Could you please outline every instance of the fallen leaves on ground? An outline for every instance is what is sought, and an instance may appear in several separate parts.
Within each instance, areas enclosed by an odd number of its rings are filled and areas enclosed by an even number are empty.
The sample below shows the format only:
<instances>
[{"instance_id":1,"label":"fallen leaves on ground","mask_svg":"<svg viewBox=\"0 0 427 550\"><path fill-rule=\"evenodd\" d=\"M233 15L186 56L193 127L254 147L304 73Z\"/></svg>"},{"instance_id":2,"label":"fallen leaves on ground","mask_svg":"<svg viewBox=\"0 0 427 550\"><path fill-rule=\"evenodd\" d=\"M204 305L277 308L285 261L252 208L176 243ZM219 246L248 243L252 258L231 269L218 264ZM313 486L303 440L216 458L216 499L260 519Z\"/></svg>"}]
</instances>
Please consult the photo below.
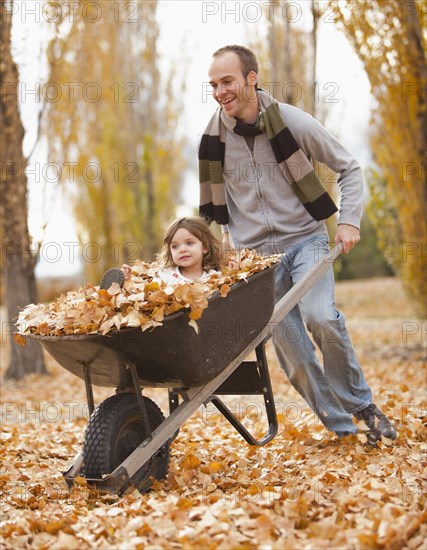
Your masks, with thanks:
<instances>
[{"instance_id":1,"label":"fallen leaves on ground","mask_svg":"<svg viewBox=\"0 0 427 550\"><path fill-rule=\"evenodd\" d=\"M212 274L207 280L185 283L178 281L176 285L167 285L159 275L162 269L157 263L147 263L138 260L132 268L132 277L124 283L122 288L114 281L107 290L88 284L86 288L70 291L47 304L29 304L19 314L15 341L21 345L25 345L25 334L35 334L45 336L55 336L100 333L104 335L111 331L127 327L139 327L143 330L151 329L161 325L164 317L183 309L189 309L190 325L197 329L195 321L199 319L208 305L208 298L218 290L222 298L226 298L231 286L270 266L278 260L279 256L260 257L254 250L244 249L239 252L240 264L239 269L228 269L221 273Z\"/></svg>"},{"instance_id":2,"label":"fallen leaves on ground","mask_svg":"<svg viewBox=\"0 0 427 550\"><path fill-rule=\"evenodd\" d=\"M425 326L412 315L397 279L381 279L337 284L337 303L346 315L349 330L378 406L393 420L399 433L396 442L382 441L377 449L368 447L357 435L339 439L327 432L289 384L279 367L270 343L267 350L279 422L279 434L266 447L249 447L211 403L201 409L184 424L172 445L169 472L165 481L155 482L153 491L144 495L131 489L122 497L99 492L80 477L69 492L61 474L81 449L87 417L84 384L47 357L51 377L32 375L22 381L2 382L2 444L0 448L1 544L6 550L25 549L204 549L220 550L385 549L425 549L427 536L426 495L427 480L426 435L427 409L425 367ZM257 396L226 396L225 402L255 435L260 436L266 428L266 415ZM167 413L167 391L147 388L143 391ZM113 393L108 388L94 388L98 404ZM3 373L7 362L7 350L2 340Z\"/></svg>"}]
</instances>

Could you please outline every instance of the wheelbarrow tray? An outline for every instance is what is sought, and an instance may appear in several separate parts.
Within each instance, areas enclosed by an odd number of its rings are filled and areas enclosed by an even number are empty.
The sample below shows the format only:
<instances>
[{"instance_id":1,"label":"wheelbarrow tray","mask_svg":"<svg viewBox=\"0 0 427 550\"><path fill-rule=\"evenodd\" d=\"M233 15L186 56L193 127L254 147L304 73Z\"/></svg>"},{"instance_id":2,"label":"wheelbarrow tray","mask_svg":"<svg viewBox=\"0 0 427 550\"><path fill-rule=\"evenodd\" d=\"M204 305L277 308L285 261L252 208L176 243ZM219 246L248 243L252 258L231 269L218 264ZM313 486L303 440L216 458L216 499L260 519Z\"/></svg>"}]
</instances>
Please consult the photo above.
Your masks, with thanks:
<instances>
[{"instance_id":1,"label":"wheelbarrow tray","mask_svg":"<svg viewBox=\"0 0 427 550\"><path fill-rule=\"evenodd\" d=\"M140 327L112 331L106 335L96 334L53 336L28 335L38 341L60 365L78 377L84 379L83 366L90 367L92 385L108 387L126 387L132 385L132 377L125 364L135 364L141 386L158 387L196 387L206 384L213 379L248 346L267 325L274 308L274 278L275 264L232 286L226 297L222 298L217 292L209 298L209 304L198 321L198 334L189 324L188 310L183 310L164 318L162 325L143 332Z\"/></svg>"}]
</instances>

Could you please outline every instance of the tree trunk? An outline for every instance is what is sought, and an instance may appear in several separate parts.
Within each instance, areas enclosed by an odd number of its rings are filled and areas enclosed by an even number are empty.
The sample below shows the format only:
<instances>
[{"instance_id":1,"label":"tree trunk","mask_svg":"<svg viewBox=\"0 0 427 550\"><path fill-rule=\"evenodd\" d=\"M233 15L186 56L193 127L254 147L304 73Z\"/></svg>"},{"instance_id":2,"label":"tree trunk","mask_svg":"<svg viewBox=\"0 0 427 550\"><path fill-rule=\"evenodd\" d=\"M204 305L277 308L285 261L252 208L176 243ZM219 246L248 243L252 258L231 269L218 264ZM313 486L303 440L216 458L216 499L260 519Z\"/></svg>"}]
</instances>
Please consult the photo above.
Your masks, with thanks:
<instances>
[{"instance_id":1,"label":"tree trunk","mask_svg":"<svg viewBox=\"0 0 427 550\"><path fill-rule=\"evenodd\" d=\"M296 87L296 93L295 97L289 95L290 92L287 91L286 95L285 102L291 105L296 105L299 95L298 90L299 82L294 83L292 53L291 42L292 24L290 18L286 15L284 23L284 50L282 58L284 61L284 77L285 83L288 91L294 89L290 86L293 82ZM289 3L286 1L284 5L286 9L284 13L288 14Z\"/></svg>"},{"instance_id":2,"label":"tree trunk","mask_svg":"<svg viewBox=\"0 0 427 550\"><path fill-rule=\"evenodd\" d=\"M279 66L278 57L279 50L277 42L277 33L275 21L275 17L271 17L268 33L269 50L270 58L270 70L269 74L270 86L272 86L272 95L274 95L275 83L278 82L278 76L279 72L278 67ZM274 0L270 0L271 7L274 11Z\"/></svg>"},{"instance_id":3,"label":"tree trunk","mask_svg":"<svg viewBox=\"0 0 427 550\"><path fill-rule=\"evenodd\" d=\"M313 55L312 53L312 70L311 87L310 110L310 114L314 117L316 117L316 77L317 55L317 37L319 14L318 7L318 3L312 0L311 4L311 8L313 21L313 25L311 34Z\"/></svg>"},{"instance_id":4,"label":"tree trunk","mask_svg":"<svg viewBox=\"0 0 427 550\"><path fill-rule=\"evenodd\" d=\"M427 130L426 101L425 96L426 92L427 72L426 58L423 46L422 30L421 25L421 19L417 12L415 0L407 0L407 4L406 8L408 24L408 32L411 44L413 44L414 63L417 80L419 83L419 88L417 91L418 102L417 115L419 130L417 142L419 150L419 158L424 158L427 145Z\"/></svg>"},{"instance_id":5,"label":"tree trunk","mask_svg":"<svg viewBox=\"0 0 427 550\"><path fill-rule=\"evenodd\" d=\"M33 341L29 341L26 348L22 349L12 340L13 325L19 312L25 305L36 301L36 294L34 270L35 260L31 247L27 221L27 180L25 172L27 161L23 154L24 129L21 121L18 104L18 88L19 82L18 71L11 54L11 27L12 13L6 9L6 0L0 0L0 19L1 23L0 36L0 125L2 129L0 141L1 166L0 194L2 198L0 213L2 228L2 260L5 277L5 302L8 313L8 338L11 351L9 364L5 377L20 379L30 373L46 373L41 347Z\"/></svg>"}]
</instances>

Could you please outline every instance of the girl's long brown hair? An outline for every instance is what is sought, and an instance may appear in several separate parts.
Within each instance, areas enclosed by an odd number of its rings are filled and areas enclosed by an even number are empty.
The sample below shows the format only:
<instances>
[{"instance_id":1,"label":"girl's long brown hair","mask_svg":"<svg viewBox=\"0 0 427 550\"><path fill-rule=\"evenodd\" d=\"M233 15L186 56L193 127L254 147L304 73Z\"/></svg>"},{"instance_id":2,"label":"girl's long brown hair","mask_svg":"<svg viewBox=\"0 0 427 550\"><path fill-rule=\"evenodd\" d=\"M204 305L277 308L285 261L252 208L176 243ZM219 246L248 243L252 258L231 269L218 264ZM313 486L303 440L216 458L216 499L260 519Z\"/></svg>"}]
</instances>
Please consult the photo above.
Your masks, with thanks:
<instances>
[{"instance_id":1,"label":"girl's long brown hair","mask_svg":"<svg viewBox=\"0 0 427 550\"><path fill-rule=\"evenodd\" d=\"M223 250L222 244L212 233L207 223L203 218L197 217L185 217L177 220L172 223L166 232L163 243L163 248L159 256L160 264L166 267L171 267L175 266L170 249L170 244L174 236L178 229L183 228L188 230L193 235L202 242L203 248L208 251L203 255L202 265L203 271L208 271L212 269L220 271L224 267Z\"/></svg>"}]
</instances>

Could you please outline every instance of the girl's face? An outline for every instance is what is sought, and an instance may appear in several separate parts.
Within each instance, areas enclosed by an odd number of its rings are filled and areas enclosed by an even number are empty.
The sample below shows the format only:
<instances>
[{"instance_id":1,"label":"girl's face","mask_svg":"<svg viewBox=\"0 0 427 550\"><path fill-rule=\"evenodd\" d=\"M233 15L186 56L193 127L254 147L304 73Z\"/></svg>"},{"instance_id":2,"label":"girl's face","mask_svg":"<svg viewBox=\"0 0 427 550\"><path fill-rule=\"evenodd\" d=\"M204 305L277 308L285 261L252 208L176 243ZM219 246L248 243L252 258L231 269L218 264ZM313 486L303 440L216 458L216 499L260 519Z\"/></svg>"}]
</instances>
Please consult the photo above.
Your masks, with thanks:
<instances>
[{"instance_id":1,"label":"girl's face","mask_svg":"<svg viewBox=\"0 0 427 550\"><path fill-rule=\"evenodd\" d=\"M207 252L207 251L202 242L187 229L180 227L175 233L170 243L170 250L174 263L179 267L182 274L185 275L186 272L191 273L195 270L200 270L199 276L203 271L202 266L203 254Z\"/></svg>"}]
</instances>

